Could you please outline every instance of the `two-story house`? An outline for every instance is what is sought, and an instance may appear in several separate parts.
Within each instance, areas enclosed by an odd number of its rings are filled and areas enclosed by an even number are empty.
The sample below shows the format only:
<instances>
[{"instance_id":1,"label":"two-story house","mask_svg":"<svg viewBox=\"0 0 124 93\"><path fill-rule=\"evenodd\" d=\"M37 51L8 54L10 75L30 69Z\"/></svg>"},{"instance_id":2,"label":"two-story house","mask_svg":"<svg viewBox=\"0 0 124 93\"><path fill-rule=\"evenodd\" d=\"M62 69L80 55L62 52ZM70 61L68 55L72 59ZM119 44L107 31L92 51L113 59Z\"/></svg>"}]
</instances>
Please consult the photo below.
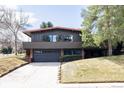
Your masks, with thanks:
<instances>
[{"instance_id":1,"label":"two-story house","mask_svg":"<svg viewBox=\"0 0 124 93\"><path fill-rule=\"evenodd\" d=\"M63 27L49 27L51 28L42 29L28 30L24 31L25 34L31 37L31 42L25 42L24 41L23 46L26 51L26 56L30 61L35 62L59 62L59 58L64 55L81 55L83 54L82 47L81 39L80 35L81 33L80 29L67 28Z\"/></svg>"}]
</instances>

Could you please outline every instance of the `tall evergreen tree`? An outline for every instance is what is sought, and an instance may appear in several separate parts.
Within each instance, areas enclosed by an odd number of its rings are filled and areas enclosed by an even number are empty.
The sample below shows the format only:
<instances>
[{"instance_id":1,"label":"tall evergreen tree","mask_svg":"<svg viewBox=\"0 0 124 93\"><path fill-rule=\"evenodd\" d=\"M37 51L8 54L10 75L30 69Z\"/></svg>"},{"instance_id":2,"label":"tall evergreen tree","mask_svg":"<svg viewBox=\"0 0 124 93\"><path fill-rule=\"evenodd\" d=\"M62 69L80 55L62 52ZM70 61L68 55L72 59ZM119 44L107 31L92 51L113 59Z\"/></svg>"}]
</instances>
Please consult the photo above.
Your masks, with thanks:
<instances>
[{"instance_id":1,"label":"tall evergreen tree","mask_svg":"<svg viewBox=\"0 0 124 93\"><path fill-rule=\"evenodd\" d=\"M40 28L44 28L53 27L53 26L52 22L48 21L49 22L42 22L42 25L41 23Z\"/></svg>"},{"instance_id":2,"label":"tall evergreen tree","mask_svg":"<svg viewBox=\"0 0 124 93\"><path fill-rule=\"evenodd\" d=\"M94 31L100 35L102 39L101 40L102 43L104 41L107 40L108 50L108 54L109 56L112 55L112 45L118 42L118 41L122 41L124 37L124 35L121 34L124 33L124 29L123 31L124 25L124 6L112 6L107 5L103 6L90 6L85 10L83 10L82 14L84 15L82 16L84 20L83 21L83 26L84 24L83 28L85 27L92 32L94 32Z\"/></svg>"},{"instance_id":3,"label":"tall evergreen tree","mask_svg":"<svg viewBox=\"0 0 124 93\"><path fill-rule=\"evenodd\" d=\"M53 27L53 26L52 22L48 21L47 26L49 27Z\"/></svg>"},{"instance_id":4,"label":"tall evergreen tree","mask_svg":"<svg viewBox=\"0 0 124 93\"><path fill-rule=\"evenodd\" d=\"M47 24L44 22L42 22L42 25L41 23L40 28L47 28Z\"/></svg>"}]
</instances>

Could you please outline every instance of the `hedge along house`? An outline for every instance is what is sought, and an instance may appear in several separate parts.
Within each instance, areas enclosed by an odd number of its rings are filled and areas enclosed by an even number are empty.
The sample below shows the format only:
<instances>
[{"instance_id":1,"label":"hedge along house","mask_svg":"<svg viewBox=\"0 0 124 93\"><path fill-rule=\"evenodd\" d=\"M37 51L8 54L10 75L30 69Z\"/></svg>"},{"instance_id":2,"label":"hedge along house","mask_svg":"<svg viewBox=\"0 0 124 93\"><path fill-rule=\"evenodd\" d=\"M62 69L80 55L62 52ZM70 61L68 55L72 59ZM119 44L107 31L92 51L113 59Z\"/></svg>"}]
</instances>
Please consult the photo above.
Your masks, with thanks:
<instances>
[{"instance_id":1,"label":"hedge along house","mask_svg":"<svg viewBox=\"0 0 124 93\"><path fill-rule=\"evenodd\" d=\"M80 29L67 28L63 27L49 27L51 28L40 29L28 30L24 31L25 34L31 37L31 42L23 42L23 47L26 51L26 58L31 62L58 62L60 61L60 57L66 55L79 55L83 56L82 44L80 35L81 33Z\"/></svg>"}]
</instances>

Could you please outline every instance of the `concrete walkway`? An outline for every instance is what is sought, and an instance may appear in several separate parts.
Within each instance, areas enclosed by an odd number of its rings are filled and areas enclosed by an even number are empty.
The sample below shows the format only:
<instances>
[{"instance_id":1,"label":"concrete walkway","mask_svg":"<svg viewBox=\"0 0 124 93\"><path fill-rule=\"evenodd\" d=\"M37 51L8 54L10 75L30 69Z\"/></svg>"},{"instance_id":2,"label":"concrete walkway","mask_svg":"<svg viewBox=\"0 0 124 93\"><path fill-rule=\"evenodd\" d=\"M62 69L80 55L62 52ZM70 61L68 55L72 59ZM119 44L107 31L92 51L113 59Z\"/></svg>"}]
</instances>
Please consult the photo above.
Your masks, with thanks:
<instances>
[{"instance_id":1,"label":"concrete walkway","mask_svg":"<svg viewBox=\"0 0 124 93\"><path fill-rule=\"evenodd\" d=\"M85 84L87 83L83 84L59 84L58 79L58 72L60 63L59 62L57 63L32 63L22 67L12 72L1 78L0 79L0 88L6 88L4 87L9 88L124 88L124 83L94 83L90 84L92 83Z\"/></svg>"}]
</instances>

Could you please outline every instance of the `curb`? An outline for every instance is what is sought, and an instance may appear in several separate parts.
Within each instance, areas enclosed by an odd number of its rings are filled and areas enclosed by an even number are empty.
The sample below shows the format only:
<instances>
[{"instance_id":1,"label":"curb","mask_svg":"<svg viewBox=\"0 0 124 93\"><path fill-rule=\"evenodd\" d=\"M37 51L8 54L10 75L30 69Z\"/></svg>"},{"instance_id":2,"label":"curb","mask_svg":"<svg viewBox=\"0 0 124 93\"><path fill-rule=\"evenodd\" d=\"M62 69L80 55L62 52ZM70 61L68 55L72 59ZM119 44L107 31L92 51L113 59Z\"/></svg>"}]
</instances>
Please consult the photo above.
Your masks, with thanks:
<instances>
[{"instance_id":1,"label":"curb","mask_svg":"<svg viewBox=\"0 0 124 93\"><path fill-rule=\"evenodd\" d=\"M62 62L60 60L59 72L58 73L58 78L60 84L61 82L61 68Z\"/></svg>"}]
</instances>

